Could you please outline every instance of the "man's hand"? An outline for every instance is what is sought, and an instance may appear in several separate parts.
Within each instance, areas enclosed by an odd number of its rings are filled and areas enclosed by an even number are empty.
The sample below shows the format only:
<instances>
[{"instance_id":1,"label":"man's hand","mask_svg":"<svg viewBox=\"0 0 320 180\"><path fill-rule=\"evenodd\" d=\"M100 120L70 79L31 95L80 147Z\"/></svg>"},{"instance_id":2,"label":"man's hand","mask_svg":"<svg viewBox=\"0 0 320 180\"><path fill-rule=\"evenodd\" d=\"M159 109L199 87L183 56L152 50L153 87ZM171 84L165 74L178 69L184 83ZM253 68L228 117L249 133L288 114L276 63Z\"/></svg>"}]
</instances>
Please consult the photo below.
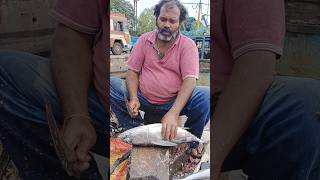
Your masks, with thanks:
<instances>
[{"instance_id":1,"label":"man's hand","mask_svg":"<svg viewBox=\"0 0 320 180\"><path fill-rule=\"evenodd\" d=\"M161 134L162 132L162 137L166 140L174 140L176 138L178 125L179 125L179 114L174 113L170 111L168 111L162 119L161 121L162 123L162 129Z\"/></svg>"},{"instance_id":2,"label":"man's hand","mask_svg":"<svg viewBox=\"0 0 320 180\"><path fill-rule=\"evenodd\" d=\"M129 93L130 100L128 104L129 107L128 111L130 111L129 109L133 110L130 112L129 113L132 118L134 118L138 115L140 106L140 104L139 100L137 96L138 86L139 78L139 74L136 72L129 69L127 72L126 81L127 85L127 89Z\"/></svg>"},{"instance_id":3,"label":"man's hand","mask_svg":"<svg viewBox=\"0 0 320 180\"><path fill-rule=\"evenodd\" d=\"M131 98L129 102L129 107L132 111L133 118L136 117L139 113L140 103L138 98Z\"/></svg>"},{"instance_id":4,"label":"man's hand","mask_svg":"<svg viewBox=\"0 0 320 180\"><path fill-rule=\"evenodd\" d=\"M62 139L65 143L67 146L73 153L70 157L67 157L69 161L74 162L75 162L74 171L80 173L84 171L89 168L89 161L91 160L91 156L89 155L89 151L91 148L96 142L96 134L95 130L90 121L89 117L82 116L78 116L72 118L65 121L61 130L61 135Z\"/></svg>"},{"instance_id":5,"label":"man's hand","mask_svg":"<svg viewBox=\"0 0 320 180\"><path fill-rule=\"evenodd\" d=\"M165 115L161 120L162 124L162 136L165 140L169 140L169 139L173 140L176 138L178 125L179 125L179 115L183 108L186 104L192 93L192 92L196 85L196 79L194 78L189 77L184 80L181 87L176 99L175 102L171 108Z\"/></svg>"}]
</instances>

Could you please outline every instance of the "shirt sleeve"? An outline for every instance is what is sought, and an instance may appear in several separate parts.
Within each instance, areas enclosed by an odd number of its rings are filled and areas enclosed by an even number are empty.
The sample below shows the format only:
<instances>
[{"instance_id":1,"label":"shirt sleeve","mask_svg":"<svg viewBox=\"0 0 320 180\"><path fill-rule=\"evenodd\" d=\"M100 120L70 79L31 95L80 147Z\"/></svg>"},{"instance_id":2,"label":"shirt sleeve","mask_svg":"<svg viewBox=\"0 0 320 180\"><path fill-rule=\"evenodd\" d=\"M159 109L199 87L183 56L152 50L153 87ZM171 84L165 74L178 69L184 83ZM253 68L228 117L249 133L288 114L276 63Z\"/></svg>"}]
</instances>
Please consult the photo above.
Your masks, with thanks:
<instances>
[{"instance_id":1,"label":"shirt sleeve","mask_svg":"<svg viewBox=\"0 0 320 180\"><path fill-rule=\"evenodd\" d=\"M132 70L136 72L140 72L143 64L144 63L145 55L143 49L145 45L145 43L147 43L144 36L142 35L137 41L133 48L131 53L128 59L128 69Z\"/></svg>"},{"instance_id":2,"label":"shirt sleeve","mask_svg":"<svg viewBox=\"0 0 320 180\"><path fill-rule=\"evenodd\" d=\"M285 22L284 1L278 0L235 0L225 0L225 13L227 33L232 53L233 58L236 59L249 51L258 50L264 50L273 52L278 55L282 55L283 42L284 38L285 30Z\"/></svg>"},{"instance_id":3,"label":"shirt sleeve","mask_svg":"<svg viewBox=\"0 0 320 180\"><path fill-rule=\"evenodd\" d=\"M180 63L180 67L182 78L183 80L189 77L193 77L197 79L199 78L199 59L198 48L197 48L195 43L191 40L189 41L191 41L183 50L181 56Z\"/></svg>"},{"instance_id":4,"label":"shirt sleeve","mask_svg":"<svg viewBox=\"0 0 320 180\"><path fill-rule=\"evenodd\" d=\"M57 0L53 9L51 12L51 16L60 23L61 23L75 30L88 34L94 34L98 33L101 27L101 18L99 14L101 12L101 8L103 8L104 7L100 7L98 0Z\"/></svg>"}]
</instances>

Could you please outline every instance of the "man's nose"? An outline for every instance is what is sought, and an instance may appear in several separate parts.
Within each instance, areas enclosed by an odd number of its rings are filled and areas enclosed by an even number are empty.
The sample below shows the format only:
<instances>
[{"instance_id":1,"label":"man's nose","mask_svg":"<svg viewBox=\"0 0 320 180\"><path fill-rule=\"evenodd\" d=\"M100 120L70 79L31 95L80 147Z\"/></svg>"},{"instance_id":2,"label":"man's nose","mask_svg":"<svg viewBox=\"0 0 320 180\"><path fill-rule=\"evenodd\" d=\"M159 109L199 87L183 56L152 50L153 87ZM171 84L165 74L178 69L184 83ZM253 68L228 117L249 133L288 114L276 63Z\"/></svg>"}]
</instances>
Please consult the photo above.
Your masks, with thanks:
<instances>
[{"instance_id":1,"label":"man's nose","mask_svg":"<svg viewBox=\"0 0 320 180\"><path fill-rule=\"evenodd\" d=\"M166 28L170 28L170 26L169 21L165 21L164 26Z\"/></svg>"}]
</instances>

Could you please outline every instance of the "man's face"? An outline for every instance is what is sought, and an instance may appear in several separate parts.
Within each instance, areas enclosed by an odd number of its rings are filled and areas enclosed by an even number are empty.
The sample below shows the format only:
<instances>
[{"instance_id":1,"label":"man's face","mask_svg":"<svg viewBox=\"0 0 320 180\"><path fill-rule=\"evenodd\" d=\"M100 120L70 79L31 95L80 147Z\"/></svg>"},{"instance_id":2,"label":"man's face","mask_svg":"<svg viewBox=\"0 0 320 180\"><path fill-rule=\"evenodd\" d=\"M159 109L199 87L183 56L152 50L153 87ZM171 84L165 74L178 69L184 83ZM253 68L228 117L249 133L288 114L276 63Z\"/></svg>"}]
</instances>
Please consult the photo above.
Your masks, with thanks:
<instances>
[{"instance_id":1,"label":"man's face","mask_svg":"<svg viewBox=\"0 0 320 180\"><path fill-rule=\"evenodd\" d=\"M178 33L180 24L179 19L180 15L180 11L178 7L175 5L171 6L173 5L167 6L166 4L161 7L159 16L157 20L157 23L158 39L165 42L169 42L174 39L175 39Z\"/></svg>"}]
</instances>

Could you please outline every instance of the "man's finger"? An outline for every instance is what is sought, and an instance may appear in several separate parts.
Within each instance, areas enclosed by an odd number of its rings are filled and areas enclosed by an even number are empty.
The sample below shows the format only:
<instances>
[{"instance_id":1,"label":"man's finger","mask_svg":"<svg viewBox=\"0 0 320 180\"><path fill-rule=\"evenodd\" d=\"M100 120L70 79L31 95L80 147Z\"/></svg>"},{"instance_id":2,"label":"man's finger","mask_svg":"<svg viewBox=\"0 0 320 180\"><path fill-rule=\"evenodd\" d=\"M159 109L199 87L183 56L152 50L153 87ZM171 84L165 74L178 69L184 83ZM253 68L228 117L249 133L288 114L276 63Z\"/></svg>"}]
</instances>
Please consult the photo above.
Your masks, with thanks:
<instances>
[{"instance_id":1,"label":"man's finger","mask_svg":"<svg viewBox=\"0 0 320 180\"><path fill-rule=\"evenodd\" d=\"M171 126L170 139L171 141L175 139L175 126Z\"/></svg>"},{"instance_id":2,"label":"man's finger","mask_svg":"<svg viewBox=\"0 0 320 180\"><path fill-rule=\"evenodd\" d=\"M63 128L59 133L59 136L60 142L57 146L64 151L66 158L67 161L70 162L75 162L77 160L77 156L75 150L75 149L80 138L75 138L77 139L72 140L70 136L65 136L64 133L65 132Z\"/></svg>"},{"instance_id":3,"label":"man's finger","mask_svg":"<svg viewBox=\"0 0 320 180\"><path fill-rule=\"evenodd\" d=\"M69 148L71 150L75 150L76 146L78 145L80 141L80 137L77 137L75 138L69 134L65 135L65 131L63 129L60 133L61 140L64 141L64 142L68 149Z\"/></svg>"},{"instance_id":4,"label":"man's finger","mask_svg":"<svg viewBox=\"0 0 320 180\"><path fill-rule=\"evenodd\" d=\"M64 153L66 153L66 157L67 161L73 163L71 162L76 162L78 158L75 151L74 150L70 150L68 151Z\"/></svg>"},{"instance_id":5,"label":"man's finger","mask_svg":"<svg viewBox=\"0 0 320 180\"><path fill-rule=\"evenodd\" d=\"M84 150L77 150L76 152L78 159L78 160L86 162L88 158L87 159L88 153L88 151Z\"/></svg>"},{"instance_id":6,"label":"man's finger","mask_svg":"<svg viewBox=\"0 0 320 180\"><path fill-rule=\"evenodd\" d=\"M89 152L89 151L93 145L95 143L93 138L88 137L84 137L83 139L82 137L80 144L79 142L78 147L76 151L77 153L77 155L80 161L85 161Z\"/></svg>"},{"instance_id":7,"label":"man's finger","mask_svg":"<svg viewBox=\"0 0 320 180\"><path fill-rule=\"evenodd\" d=\"M134 109L134 112L137 113L139 112L139 106L137 104Z\"/></svg>"},{"instance_id":8,"label":"man's finger","mask_svg":"<svg viewBox=\"0 0 320 180\"><path fill-rule=\"evenodd\" d=\"M163 138L165 138L166 128L166 123L162 123L162 127L161 134Z\"/></svg>"},{"instance_id":9,"label":"man's finger","mask_svg":"<svg viewBox=\"0 0 320 180\"><path fill-rule=\"evenodd\" d=\"M171 125L167 125L166 129L165 140L169 140L172 126Z\"/></svg>"},{"instance_id":10,"label":"man's finger","mask_svg":"<svg viewBox=\"0 0 320 180\"><path fill-rule=\"evenodd\" d=\"M131 118L135 118L138 114L135 109L137 108L135 108L136 106L134 103L130 108L129 106L130 110L128 110L129 112L129 116L130 114Z\"/></svg>"},{"instance_id":11,"label":"man's finger","mask_svg":"<svg viewBox=\"0 0 320 180\"><path fill-rule=\"evenodd\" d=\"M139 111L139 104L134 104L133 111L136 115Z\"/></svg>"},{"instance_id":12,"label":"man's finger","mask_svg":"<svg viewBox=\"0 0 320 180\"><path fill-rule=\"evenodd\" d=\"M171 134L173 138L172 139L172 140L176 139L177 133L177 129L178 127L177 126L173 126L174 128L172 130Z\"/></svg>"},{"instance_id":13,"label":"man's finger","mask_svg":"<svg viewBox=\"0 0 320 180\"><path fill-rule=\"evenodd\" d=\"M130 102L129 105L130 109L133 110L134 110L135 106L135 104Z\"/></svg>"},{"instance_id":14,"label":"man's finger","mask_svg":"<svg viewBox=\"0 0 320 180\"><path fill-rule=\"evenodd\" d=\"M80 154L82 153L78 151L76 151L77 153L77 157L78 157L80 161L88 162L92 159L89 153Z\"/></svg>"},{"instance_id":15,"label":"man's finger","mask_svg":"<svg viewBox=\"0 0 320 180\"><path fill-rule=\"evenodd\" d=\"M71 145L67 145L68 147L69 148L74 151L79 143L80 143L80 138L76 138Z\"/></svg>"},{"instance_id":16,"label":"man's finger","mask_svg":"<svg viewBox=\"0 0 320 180\"><path fill-rule=\"evenodd\" d=\"M129 104L132 109L134 108L135 104L133 101L130 101Z\"/></svg>"},{"instance_id":17,"label":"man's finger","mask_svg":"<svg viewBox=\"0 0 320 180\"><path fill-rule=\"evenodd\" d=\"M73 167L76 172L82 172L88 169L90 165L89 162L85 162L79 161L73 165L75 166Z\"/></svg>"},{"instance_id":18,"label":"man's finger","mask_svg":"<svg viewBox=\"0 0 320 180\"><path fill-rule=\"evenodd\" d=\"M175 138L177 138L178 125L177 127L176 125L175 132Z\"/></svg>"}]
</instances>

